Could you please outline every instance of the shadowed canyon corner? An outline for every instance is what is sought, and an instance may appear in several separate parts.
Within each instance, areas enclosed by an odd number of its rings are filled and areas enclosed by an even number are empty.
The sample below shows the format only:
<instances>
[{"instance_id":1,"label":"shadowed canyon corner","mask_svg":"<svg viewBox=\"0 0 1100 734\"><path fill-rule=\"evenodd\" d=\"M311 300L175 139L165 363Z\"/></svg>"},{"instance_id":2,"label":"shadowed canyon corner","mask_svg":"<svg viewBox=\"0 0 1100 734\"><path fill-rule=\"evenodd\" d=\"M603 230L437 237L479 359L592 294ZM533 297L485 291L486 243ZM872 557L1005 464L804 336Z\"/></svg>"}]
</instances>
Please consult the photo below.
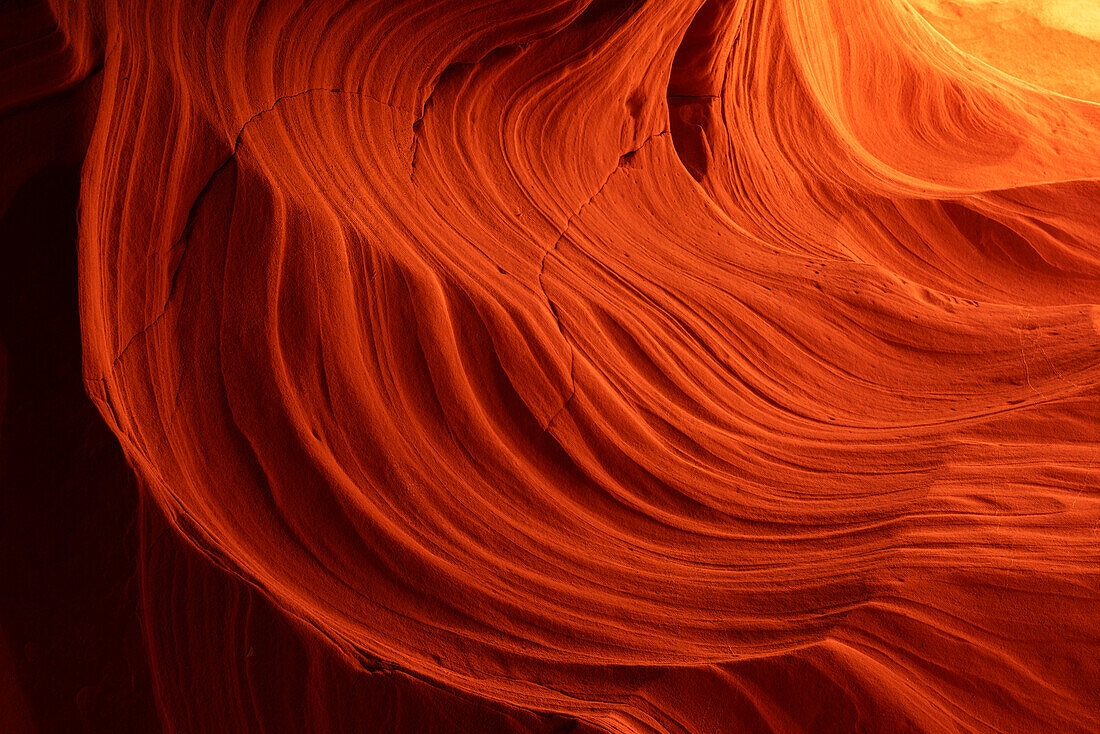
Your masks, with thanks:
<instances>
[{"instance_id":1,"label":"shadowed canyon corner","mask_svg":"<svg viewBox=\"0 0 1100 734\"><path fill-rule=\"evenodd\" d=\"M100 733L711 734L771 732L1100 733L1100 5L1081 0L12 0L0 5L0 728L13 734Z\"/></svg>"}]
</instances>

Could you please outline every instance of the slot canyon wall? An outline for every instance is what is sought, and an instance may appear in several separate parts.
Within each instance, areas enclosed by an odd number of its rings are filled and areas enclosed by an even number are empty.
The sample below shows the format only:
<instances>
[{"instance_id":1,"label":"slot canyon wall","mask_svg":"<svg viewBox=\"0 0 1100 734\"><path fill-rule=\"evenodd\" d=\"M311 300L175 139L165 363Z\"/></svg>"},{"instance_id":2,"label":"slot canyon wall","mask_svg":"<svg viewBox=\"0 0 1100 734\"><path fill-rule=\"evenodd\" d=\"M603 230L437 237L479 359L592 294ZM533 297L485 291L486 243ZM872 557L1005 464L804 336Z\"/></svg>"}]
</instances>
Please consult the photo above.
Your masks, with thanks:
<instances>
[{"instance_id":1,"label":"slot canyon wall","mask_svg":"<svg viewBox=\"0 0 1100 734\"><path fill-rule=\"evenodd\" d=\"M1087 2L900 0L164 0L15 0L0 7L0 588L0 730L22 732L561 732L627 734L735 732L1100 732L1100 12Z\"/></svg>"}]
</instances>

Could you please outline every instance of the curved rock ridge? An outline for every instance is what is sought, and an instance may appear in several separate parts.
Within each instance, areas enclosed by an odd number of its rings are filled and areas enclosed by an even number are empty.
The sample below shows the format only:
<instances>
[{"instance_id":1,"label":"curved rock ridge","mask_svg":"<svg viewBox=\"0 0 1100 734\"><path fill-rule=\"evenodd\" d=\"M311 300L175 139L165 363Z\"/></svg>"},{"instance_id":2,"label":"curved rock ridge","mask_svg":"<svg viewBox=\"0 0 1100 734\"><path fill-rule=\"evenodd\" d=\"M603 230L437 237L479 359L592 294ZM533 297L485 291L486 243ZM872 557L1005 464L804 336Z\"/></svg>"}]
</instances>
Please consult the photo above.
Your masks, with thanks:
<instances>
[{"instance_id":1,"label":"curved rock ridge","mask_svg":"<svg viewBox=\"0 0 1100 734\"><path fill-rule=\"evenodd\" d=\"M1100 309L1100 105L1014 78L953 46L916 8L898 0L570 0L106 2L106 7L55 1L38 42L36 82L4 85L3 108L19 109L96 74L95 117L80 178L79 277L85 385L143 484L146 524L165 523L171 550L148 534L141 556L147 645L166 731L347 731L377 719L393 730L491 730L645 732L1090 732L1100 730ZM228 660L224 678L203 675Z\"/></svg>"},{"instance_id":2,"label":"curved rock ridge","mask_svg":"<svg viewBox=\"0 0 1100 734\"><path fill-rule=\"evenodd\" d=\"M909 0L925 19L960 48L999 69L1043 87L1071 97L1100 102L1100 5L1082 0Z\"/></svg>"}]
</instances>

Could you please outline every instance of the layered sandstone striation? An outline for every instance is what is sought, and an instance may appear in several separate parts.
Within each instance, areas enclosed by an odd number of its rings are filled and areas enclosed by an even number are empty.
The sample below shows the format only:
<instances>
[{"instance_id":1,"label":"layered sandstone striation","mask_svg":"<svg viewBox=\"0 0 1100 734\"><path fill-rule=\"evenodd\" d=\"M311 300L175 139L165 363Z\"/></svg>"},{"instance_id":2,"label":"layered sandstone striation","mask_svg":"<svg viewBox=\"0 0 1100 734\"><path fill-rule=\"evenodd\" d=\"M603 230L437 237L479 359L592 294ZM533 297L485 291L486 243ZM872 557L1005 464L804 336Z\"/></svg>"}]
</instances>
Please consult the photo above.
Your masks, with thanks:
<instances>
[{"instance_id":1,"label":"layered sandstone striation","mask_svg":"<svg viewBox=\"0 0 1100 734\"><path fill-rule=\"evenodd\" d=\"M3 109L28 110L90 78L79 204L79 301L85 386L143 485L142 585L148 645L162 716L179 731L351 730L385 710L392 729L549 731L574 725L610 732L841 731L1096 731L1100 706L1100 423L1100 109L1080 86L1052 92L959 50L929 22L948 11L887 0L751 0L496 2L108 2L106 7L56 1L35 46L5 52ZM242 640L250 634L270 641L258 663ZM348 693L354 680L385 680L367 696ZM20 159L40 167L52 147Z\"/></svg>"}]
</instances>

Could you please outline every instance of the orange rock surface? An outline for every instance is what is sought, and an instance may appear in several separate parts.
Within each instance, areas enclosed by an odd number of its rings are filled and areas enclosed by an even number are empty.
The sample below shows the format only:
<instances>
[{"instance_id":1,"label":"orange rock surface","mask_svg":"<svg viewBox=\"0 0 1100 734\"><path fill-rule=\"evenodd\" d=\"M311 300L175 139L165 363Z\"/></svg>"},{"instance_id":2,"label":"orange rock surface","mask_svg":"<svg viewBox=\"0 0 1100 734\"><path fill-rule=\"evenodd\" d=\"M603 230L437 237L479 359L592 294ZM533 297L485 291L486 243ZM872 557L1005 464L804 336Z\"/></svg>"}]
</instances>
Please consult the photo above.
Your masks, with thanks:
<instances>
[{"instance_id":1,"label":"orange rock surface","mask_svg":"<svg viewBox=\"0 0 1100 734\"><path fill-rule=\"evenodd\" d=\"M0 206L9 206L29 176L63 160L80 167L76 256L83 385L139 480L133 560L149 686L165 732L359 731L842 732L1098 732L1100 722L1100 106L1089 101L1087 74L1055 53L1045 76L970 55L946 39L979 11L886 0L233 1L56 1L1 10L0 108L8 131ZM16 634L0 666L21 671ZM17 709L32 720L41 695Z\"/></svg>"}]
</instances>

